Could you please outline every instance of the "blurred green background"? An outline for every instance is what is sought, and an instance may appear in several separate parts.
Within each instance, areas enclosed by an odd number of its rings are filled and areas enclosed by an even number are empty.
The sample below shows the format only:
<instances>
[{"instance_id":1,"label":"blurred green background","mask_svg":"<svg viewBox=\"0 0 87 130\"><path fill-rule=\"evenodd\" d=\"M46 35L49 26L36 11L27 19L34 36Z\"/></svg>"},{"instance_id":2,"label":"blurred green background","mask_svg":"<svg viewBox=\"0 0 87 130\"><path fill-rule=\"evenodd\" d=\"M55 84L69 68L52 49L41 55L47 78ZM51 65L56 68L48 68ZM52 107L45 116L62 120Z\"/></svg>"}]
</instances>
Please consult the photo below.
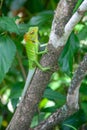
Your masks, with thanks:
<instances>
[{"instance_id":1,"label":"blurred green background","mask_svg":"<svg viewBox=\"0 0 87 130\"><path fill-rule=\"evenodd\" d=\"M28 70L28 62L26 54L24 47L21 43L22 39L23 41L23 36L30 26L38 26L39 28L39 40L41 44L46 43L48 42L51 26L54 14L57 4L60 0L1 0L0 13L0 130L5 130L11 119L15 110L20 97L22 92ZM68 88L70 85L71 80L74 73L78 66L78 65L87 51L87 12L81 21L76 25L65 46L58 60L59 70L52 75L49 83L44 93L42 100L39 105L39 108L38 113L36 113L33 119L31 126L32 127L36 126L39 122L45 119L58 108L62 106L66 101L66 96ZM73 129L68 126L63 124L68 124L80 130L82 129L80 129L83 124L86 125L87 121L87 76L86 76L81 85L80 93L80 97L79 101L80 105L80 110L76 113L67 119L58 126L55 127L54 130L71 130ZM74 13L82 2L82 0L78 0L78 2L73 12ZM86 129L84 130L87 130L87 126Z\"/></svg>"}]
</instances>

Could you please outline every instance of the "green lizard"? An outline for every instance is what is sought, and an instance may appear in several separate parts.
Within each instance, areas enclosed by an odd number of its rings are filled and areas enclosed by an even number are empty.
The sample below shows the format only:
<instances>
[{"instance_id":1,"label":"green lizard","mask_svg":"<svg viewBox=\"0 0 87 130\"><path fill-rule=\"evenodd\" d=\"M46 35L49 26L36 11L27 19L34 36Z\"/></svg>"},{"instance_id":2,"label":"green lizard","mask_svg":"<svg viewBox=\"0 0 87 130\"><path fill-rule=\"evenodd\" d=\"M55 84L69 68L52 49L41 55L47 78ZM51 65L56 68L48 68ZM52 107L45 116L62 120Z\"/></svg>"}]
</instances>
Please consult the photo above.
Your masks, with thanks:
<instances>
[{"instance_id":1,"label":"green lizard","mask_svg":"<svg viewBox=\"0 0 87 130\"><path fill-rule=\"evenodd\" d=\"M24 97L25 93L26 92L32 78L35 71L36 67L40 68L42 71L46 71L50 69L50 67L42 67L40 63L38 61L38 55L42 54L47 52L47 50L46 50L39 52L39 48L40 44L38 40L38 27L30 27L28 31L24 36L24 38L23 42L25 45L26 52L28 57L29 70L28 74L24 88L22 95L22 99Z\"/></svg>"}]
</instances>

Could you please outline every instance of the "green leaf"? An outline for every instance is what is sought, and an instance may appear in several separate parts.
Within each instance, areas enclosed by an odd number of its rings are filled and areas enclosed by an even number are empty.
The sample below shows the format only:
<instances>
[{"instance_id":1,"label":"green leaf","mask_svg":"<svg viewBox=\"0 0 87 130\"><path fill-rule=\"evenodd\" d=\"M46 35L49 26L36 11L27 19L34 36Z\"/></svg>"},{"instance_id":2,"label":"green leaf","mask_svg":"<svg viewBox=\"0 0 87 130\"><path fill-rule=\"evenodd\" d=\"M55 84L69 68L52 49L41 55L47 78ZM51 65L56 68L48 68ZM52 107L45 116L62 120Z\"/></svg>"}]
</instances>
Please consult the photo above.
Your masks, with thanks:
<instances>
[{"instance_id":1,"label":"green leaf","mask_svg":"<svg viewBox=\"0 0 87 130\"><path fill-rule=\"evenodd\" d=\"M31 127L36 127L34 126L38 125L38 115L35 115L33 118L31 125Z\"/></svg>"},{"instance_id":2,"label":"green leaf","mask_svg":"<svg viewBox=\"0 0 87 130\"><path fill-rule=\"evenodd\" d=\"M8 71L11 66L12 63L15 55L16 53L16 48L14 42L10 39L11 38L7 36L3 36L1 37L0 38L0 83L1 83L3 79L5 76L5 75Z\"/></svg>"},{"instance_id":3,"label":"green leaf","mask_svg":"<svg viewBox=\"0 0 87 130\"><path fill-rule=\"evenodd\" d=\"M61 100L65 101L65 96L57 92L52 90L53 89L47 88L44 93L43 97L45 98L49 98L47 99L55 101L58 100L60 100L63 101Z\"/></svg>"},{"instance_id":4,"label":"green leaf","mask_svg":"<svg viewBox=\"0 0 87 130\"><path fill-rule=\"evenodd\" d=\"M61 69L61 70L69 75L71 75L73 65L73 61L74 55L77 51L79 47L79 41L77 37L74 33L72 33L67 42L59 58L58 62Z\"/></svg>"},{"instance_id":5,"label":"green leaf","mask_svg":"<svg viewBox=\"0 0 87 130\"><path fill-rule=\"evenodd\" d=\"M79 39L80 40L84 40L85 42L85 38L87 41L87 26L84 26L82 30L77 34L77 36Z\"/></svg>"},{"instance_id":6,"label":"green leaf","mask_svg":"<svg viewBox=\"0 0 87 130\"><path fill-rule=\"evenodd\" d=\"M1 126L3 118L4 117L0 116L0 129L1 127Z\"/></svg>"},{"instance_id":7,"label":"green leaf","mask_svg":"<svg viewBox=\"0 0 87 130\"><path fill-rule=\"evenodd\" d=\"M80 110L62 122L61 127L63 127L61 128L62 130L71 130L71 128L69 126L72 126L78 129L79 127L82 126L82 124L84 124L86 122L86 117L84 111L80 109ZM64 125L64 124L67 124L67 126ZM68 125L70 125L68 126ZM72 130L74 130L72 129Z\"/></svg>"},{"instance_id":8,"label":"green leaf","mask_svg":"<svg viewBox=\"0 0 87 130\"><path fill-rule=\"evenodd\" d=\"M63 124L66 126L73 129L73 130L77 130L74 126L67 124Z\"/></svg>"},{"instance_id":9,"label":"green leaf","mask_svg":"<svg viewBox=\"0 0 87 130\"><path fill-rule=\"evenodd\" d=\"M16 82L13 86L11 90L11 93L9 98L10 98L13 108L15 109L19 101L19 97L20 97L23 90L24 83L22 82Z\"/></svg>"},{"instance_id":10,"label":"green leaf","mask_svg":"<svg viewBox=\"0 0 87 130\"><path fill-rule=\"evenodd\" d=\"M53 15L53 11L45 11L40 13L36 16L32 17L28 24L30 25L28 26L43 26L44 24L49 25L50 22L50 26L52 21Z\"/></svg>"},{"instance_id":11,"label":"green leaf","mask_svg":"<svg viewBox=\"0 0 87 130\"><path fill-rule=\"evenodd\" d=\"M14 19L9 17L3 16L4 17L0 17L0 30L5 31L7 31L11 33L13 32L19 34L19 31Z\"/></svg>"},{"instance_id":12,"label":"green leaf","mask_svg":"<svg viewBox=\"0 0 87 130\"><path fill-rule=\"evenodd\" d=\"M46 115L46 112L52 113L55 112L58 107L57 105L55 106L43 108L42 107L41 112L45 112ZM45 107L45 106L44 105L44 107Z\"/></svg>"},{"instance_id":13,"label":"green leaf","mask_svg":"<svg viewBox=\"0 0 87 130\"><path fill-rule=\"evenodd\" d=\"M84 0L78 0L78 1L75 7L73 12L75 12L81 4L83 1Z\"/></svg>"},{"instance_id":14,"label":"green leaf","mask_svg":"<svg viewBox=\"0 0 87 130\"><path fill-rule=\"evenodd\" d=\"M11 92L10 99L15 99L20 97L23 89L24 83L22 82L18 82L15 84L14 85L12 88Z\"/></svg>"},{"instance_id":15,"label":"green leaf","mask_svg":"<svg viewBox=\"0 0 87 130\"><path fill-rule=\"evenodd\" d=\"M18 28L20 31L20 35L24 35L28 30L29 29L29 25L24 23L20 23L22 24L18 24Z\"/></svg>"},{"instance_id":16,"label":"green leaf","mask_svg":"<svg viewBox=\"0 0 87 130\"><path fill-rule=\"evenodd\" d=\"M81 108L82 108L85 114L85 115L87 119L87 101L83 101L81 104Z\"/></svg>"},{"instance_id":17,"label":"green leaf","mask_svg":"<svg viewBox=\"0 0 87 130\"><path fill-rule=\"evenodd\" d=\"M83 95L83 98L84 96L87 96L87 84L86 81L84 83L82 83L80 88L80 93ZM87 80L87 79L86 79Z\"/></svg>"}]
</instances>

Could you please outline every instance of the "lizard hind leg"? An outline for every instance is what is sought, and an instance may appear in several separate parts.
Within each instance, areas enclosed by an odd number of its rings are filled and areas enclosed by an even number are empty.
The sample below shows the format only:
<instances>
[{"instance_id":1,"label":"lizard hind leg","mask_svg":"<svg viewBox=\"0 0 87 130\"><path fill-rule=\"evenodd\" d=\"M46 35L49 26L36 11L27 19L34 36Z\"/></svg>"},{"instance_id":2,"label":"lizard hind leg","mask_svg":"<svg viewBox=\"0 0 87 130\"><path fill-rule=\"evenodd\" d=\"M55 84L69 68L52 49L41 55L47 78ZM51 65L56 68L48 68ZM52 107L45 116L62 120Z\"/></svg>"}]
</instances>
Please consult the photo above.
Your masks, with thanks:
<instances>
[{"instance_id":1,"label":"lizard hind leg","mask_svg":"<svg viewBox=\"0 0 87 130\"><path fill-rule=\"evenodd\" d=\"M50 67L44 67L37 61L35 61L35 63L39 69L43 70L41 71L46 71L50 70Z\"/></svg>"}]
</instances>

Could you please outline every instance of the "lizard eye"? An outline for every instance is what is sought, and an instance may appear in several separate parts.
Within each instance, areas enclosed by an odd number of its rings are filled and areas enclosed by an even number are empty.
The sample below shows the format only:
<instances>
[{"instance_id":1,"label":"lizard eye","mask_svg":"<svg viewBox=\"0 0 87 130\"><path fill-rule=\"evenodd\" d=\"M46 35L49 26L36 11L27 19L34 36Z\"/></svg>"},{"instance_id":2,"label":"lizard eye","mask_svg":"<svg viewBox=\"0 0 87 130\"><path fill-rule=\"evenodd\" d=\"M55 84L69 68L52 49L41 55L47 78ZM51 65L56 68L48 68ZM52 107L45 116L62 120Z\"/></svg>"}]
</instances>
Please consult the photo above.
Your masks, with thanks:
<instances>
[{"instance_id":1,"label":"lizard eye","mask_svg":"<svg viewBox=\"0 0 87 130\"><path fill-rule=\"evenodd\" d=\"M30 33L30 34L34 34L34 33L33 29Z\"/></svg>"}]
</instances>

